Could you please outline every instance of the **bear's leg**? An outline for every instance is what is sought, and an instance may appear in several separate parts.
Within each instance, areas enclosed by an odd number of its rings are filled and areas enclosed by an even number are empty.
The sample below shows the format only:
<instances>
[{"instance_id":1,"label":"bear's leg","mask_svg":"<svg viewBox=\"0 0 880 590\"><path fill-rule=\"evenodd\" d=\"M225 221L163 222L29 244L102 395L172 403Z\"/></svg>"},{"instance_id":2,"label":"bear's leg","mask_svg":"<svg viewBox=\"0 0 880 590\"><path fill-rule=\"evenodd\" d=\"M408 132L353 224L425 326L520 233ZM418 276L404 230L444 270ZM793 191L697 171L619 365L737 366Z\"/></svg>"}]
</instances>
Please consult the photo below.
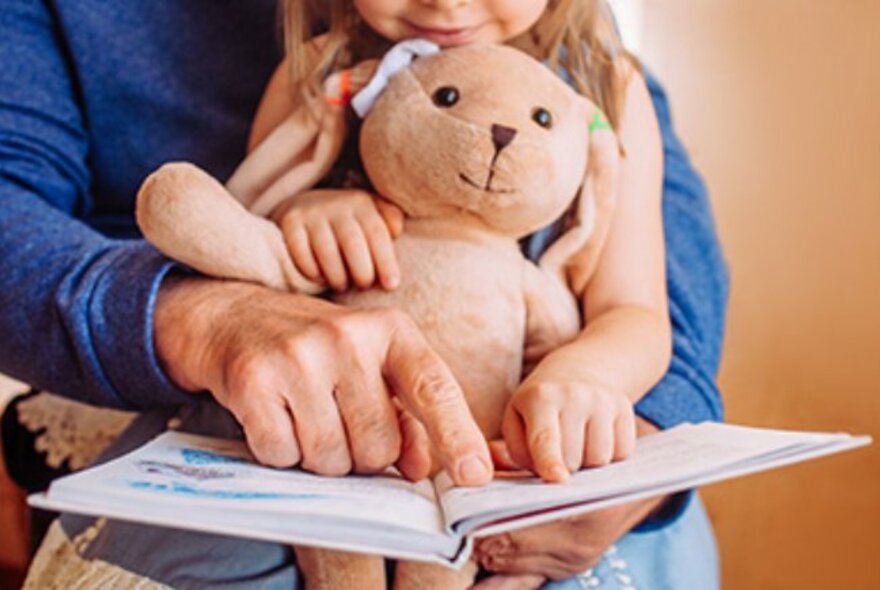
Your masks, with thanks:
<instances>
[{"instance_id":1,"label":"bear's leg","mask_svg":"<svg viewBox=\"0 0 880 590\"><path fill-rule=\"evenodd\" d=\"M332 550L304 547L295 547L297 563L305 581L305 590L334 590L347 589L386 590L386 581L384 559L376 556Z\"/></svg>"}]
</instances>

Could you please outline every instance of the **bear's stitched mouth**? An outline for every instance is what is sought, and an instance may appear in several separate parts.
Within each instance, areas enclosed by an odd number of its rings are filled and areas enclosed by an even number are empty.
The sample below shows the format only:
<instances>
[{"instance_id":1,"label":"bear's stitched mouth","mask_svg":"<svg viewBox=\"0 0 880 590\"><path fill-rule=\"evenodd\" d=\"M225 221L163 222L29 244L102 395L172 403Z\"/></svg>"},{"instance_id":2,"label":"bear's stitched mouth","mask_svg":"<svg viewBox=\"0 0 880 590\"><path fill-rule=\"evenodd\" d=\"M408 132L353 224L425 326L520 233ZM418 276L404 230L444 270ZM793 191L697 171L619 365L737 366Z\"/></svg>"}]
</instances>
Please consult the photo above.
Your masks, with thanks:
<instances>
[{"instance_id":1,"label":"bear's stitched mouth","mask_svg":"<svg viewBox=\"0 0 880 590\"><path fill-rule=\"evenodd\" d=\"M481 186L462 173L460 173L459 178L467 184L476 189L485 192L499 194L507 194L515 192L513 189L499 189L490 187L493 174L490 174L486 184L486 186Z\"/></svg>"}]
</instances>

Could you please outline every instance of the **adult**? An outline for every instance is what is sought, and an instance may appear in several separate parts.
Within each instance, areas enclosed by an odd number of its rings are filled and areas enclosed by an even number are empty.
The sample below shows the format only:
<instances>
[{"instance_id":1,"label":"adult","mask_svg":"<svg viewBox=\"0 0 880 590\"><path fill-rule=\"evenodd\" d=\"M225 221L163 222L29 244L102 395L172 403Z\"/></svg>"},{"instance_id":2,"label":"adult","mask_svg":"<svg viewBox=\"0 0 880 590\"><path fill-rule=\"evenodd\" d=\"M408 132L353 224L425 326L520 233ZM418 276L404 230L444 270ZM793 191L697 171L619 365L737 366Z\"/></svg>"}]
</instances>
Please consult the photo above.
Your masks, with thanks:
<instances>
[{"instance_id":1,"label":"adult","mask_svg":"<svg viewBox=\"0 0 880 590\"><path fill-rule=\"evenodd\" d=\"M132 215L134 195L142 179L166 160L191 160L221 179L243 158L249 124L265 84L279 59L274 0L127 3L112 5L94 0L12 0L0 17L0 272L6 287L0 297L0 370L41 388L94 404L151 411L143 415L112 450L119 453L163 428L172 406L189 405L181 420L189 429L234 435L238 426L218 404L192 391L206 389L237 417L258 457L272 464L298 458L315 471L373 470L393 462L414 478L426 469L425 441L430 437L460 483L478 483L489 478L488 453L445 366L428 348L408 319L397 314L348 312L323 301L189 276L139 238ZM720 349L727 281L703 186L674 135L662 89L648 79L663 134L666 159L664 205L674 356L669 373L637 406L644 432L688 421L720 418L721 406L714 380ZM113 575L142 577L176 586L219 584L249 586L258 581L288 586L296 578L289 551L280 546L115 523L66 516L56 531L68 540L88 536L69 565L84 575L98 575L95 563L110 564ZM560 546L530 547L528 531L502 538L480 549L485 565L494 572L528 571L558 579L599 562L610 544L642 520L641 531L706 530L704 518L689 494L666 501L654 500L555 525L579 533L559 536ZM357 392L355 405L333 407L333 397L310 398L316 416L337 415L335 425L319 419L314 430L293 433L288 416L267 401L278 388L277 369L291 359L309 369L307 373ZM387 383L405 402L408 414L373 396ZM342 424L357 423L349 437L351 454L339 453ZM366 406L380 409L359 423L353 417ZM711 540L702 535L699 548L711 556ZM363 377L376 387L358 388ZM54 546L69 553L74 544ZM156 559L143 559L149 546Z\"/></svg>"}]
</instances>

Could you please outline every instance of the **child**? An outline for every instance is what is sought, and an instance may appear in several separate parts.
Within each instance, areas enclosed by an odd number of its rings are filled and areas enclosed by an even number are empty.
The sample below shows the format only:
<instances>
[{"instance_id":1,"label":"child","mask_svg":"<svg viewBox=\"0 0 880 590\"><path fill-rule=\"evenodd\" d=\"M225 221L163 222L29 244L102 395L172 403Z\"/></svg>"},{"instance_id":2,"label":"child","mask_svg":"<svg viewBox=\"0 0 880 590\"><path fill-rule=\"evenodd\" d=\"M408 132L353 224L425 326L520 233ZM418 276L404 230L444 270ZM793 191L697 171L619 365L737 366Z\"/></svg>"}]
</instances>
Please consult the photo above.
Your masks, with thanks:
<instances>
[{"instance_id":1,"label":"child","mask_svg":"<svg viewBox=\"0 0 880 590\"><path fill-rule=\"evenodd\" d=\"M599 263L588 284L582 302L585 328L577 339L546 356L512 395L504 418L503 435L512 460L550 481L563 481L571 471L627 457L636 441L633 405L660 378L668 365L671 341L666 298L663 236L660 204L662 160L657 123L645 85L634 61L622 50L603 2L588 0L353 0L332 0L327 34L311 39L308 34L320 21L306 0L289 0L286 4L287 58L271 80L253 125L249 147L254 147L303 100L320 108L321 84L328 72L348 68L365 59L380 57L393 43L411 37L424 37L444 47L475 42L508 43L561 70L579 90L602 108L619 135L624 156L620 170L617 205L611 231ZM342 292L350 287L395 289L401 279L391 240L404 231L402 211L358 189L331 189L294 195L272 215L282 229L293 261L302 274ZM328 587L336 586L326 552L298 551L307 579L322 578ZM399 568L398 583L426 578L408 574L411 563Z\"/></svg>"}]
</instances>

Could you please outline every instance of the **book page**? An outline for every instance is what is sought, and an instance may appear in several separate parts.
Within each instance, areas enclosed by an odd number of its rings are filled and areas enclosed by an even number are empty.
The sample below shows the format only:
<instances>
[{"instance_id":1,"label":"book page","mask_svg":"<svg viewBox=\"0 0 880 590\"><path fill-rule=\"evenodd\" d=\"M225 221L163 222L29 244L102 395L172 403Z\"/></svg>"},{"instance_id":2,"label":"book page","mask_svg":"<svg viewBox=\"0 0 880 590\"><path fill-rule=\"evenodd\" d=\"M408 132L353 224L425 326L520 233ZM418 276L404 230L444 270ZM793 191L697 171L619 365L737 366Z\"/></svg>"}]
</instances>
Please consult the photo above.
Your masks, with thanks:
<instances>
[{"instance_id":1,"label":"book page","mask_svg":"<svg viewBox=\"0 0 880 590\"><path fill-rule=\"evenodd\" d=\"M460 523L476 518L479 522L579 503L601 500L711 475L715 480L724 478L724 469L735 470L745 461L771 461L784 451L797 453L835 441L848 441L849 435L804 433L758 429L713 423L687 424L639 439L635 452L629 459L599 468L586 469L572 475L566 483L547 484L534 477L496 480L481 488L455 488L446 473L438 474L435 484L449 529L466 533Z\"/></svg>"},{"instance_id":2,"label":"book page","mask_svg":"<svg viewBox=\"0 0 880 590\"><path fill-rule=\"evenodd\" d=\"M214 530L225 521L237 523L238 527L251 528L257 537L262 530L272 531L271 538L277 538L288 528L294 536L306 528L314 529L341 528L346 522L352 536L358 531L376 531L369 536L399 537L405 549L414 537L406 532L417 533L423 544L431 545L426 539L442 535L443 524L432 483L428 480L411 483L392 470L373 476L326 477L310 474L297 469L274 469L256 464L243 442L170 432L161 435L136 451L100 466L57 480L49 489L48 500L90 508L92 513L125 516L127 509L135 520L148 521L150 513L160 516L163 522L171 521L204 529L204 521L213 520Z\"/></svg>"}]
</instances>

